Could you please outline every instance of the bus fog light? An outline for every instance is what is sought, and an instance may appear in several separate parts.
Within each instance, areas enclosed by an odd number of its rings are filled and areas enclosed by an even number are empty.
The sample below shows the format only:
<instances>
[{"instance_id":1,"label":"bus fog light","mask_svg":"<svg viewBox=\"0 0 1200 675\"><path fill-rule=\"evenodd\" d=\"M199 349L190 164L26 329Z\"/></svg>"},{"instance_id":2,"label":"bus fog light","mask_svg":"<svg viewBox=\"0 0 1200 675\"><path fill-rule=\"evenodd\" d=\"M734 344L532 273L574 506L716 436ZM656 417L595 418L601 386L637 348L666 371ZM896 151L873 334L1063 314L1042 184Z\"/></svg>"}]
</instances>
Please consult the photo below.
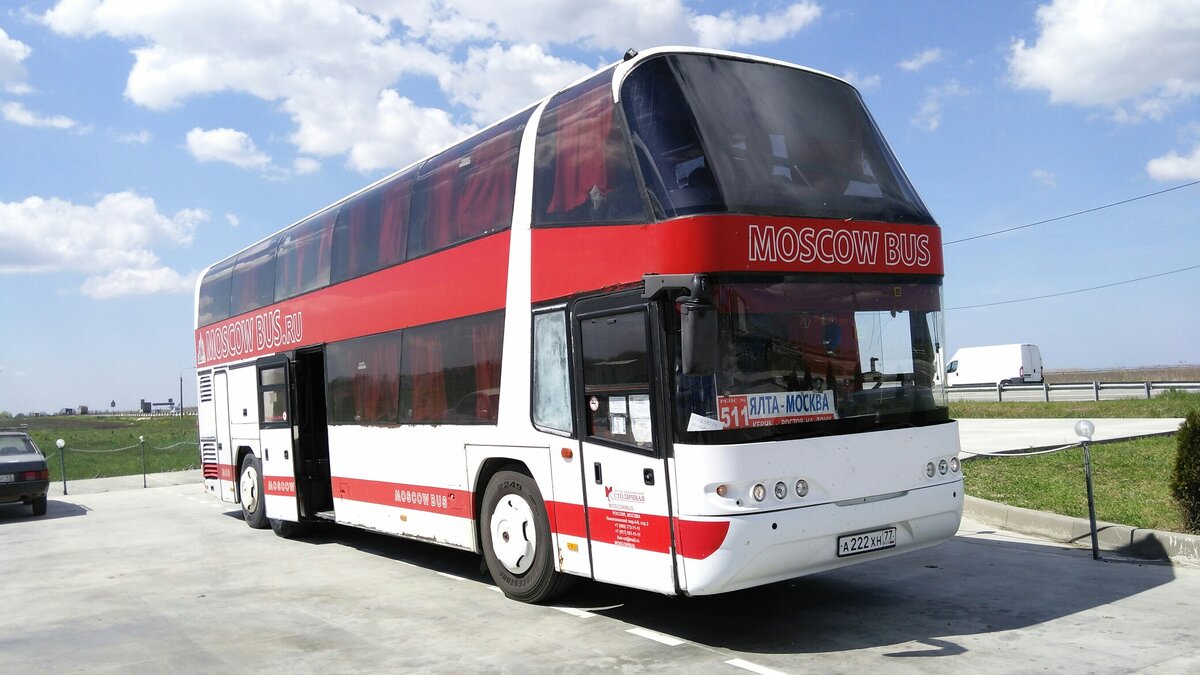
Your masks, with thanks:
<instances>
[{"instance_id":1,"label":"bus fog light","mask_svg":"<svg viewBox=\"0 0 1200 675\"><path fill-rule=\"evenodd\" d=\"M808 494L809 488L808 484L805 480L801 479L797 481L795 488L797 496L803 498Z\"/></svg>"},{"instance_id":2,"label":"bus fog light","mask_svg":"<svg viewBox=\"0 0 1200 675\"><path fill-rule=\"evenodd\" d=\"M756 502L761 502L765 500L766 494L766 490L763 484L759 483L754 486L752 491L752 495Z\"/></svg>"},{"instance_id":3,"label":"bus fog light","mask_svg":"<svg viewBox=\"0 0 1200 675\"><path fill-rule=\"evenodd\" d=\"M723 498L727 496L728 490L728 486L725 484L721 484L716 487L715 491L718 496Z\"/></svg>"},{"instance_id":4,"label":"bus fog light","mask_svg":"<svg viewBox=\"0 0 1200 675\"><path fill-rule=\"evenodd\" d=\"M960 468L960 463L958 457L953 457L950 461L950 468L951 472L955 473L959 472Z\"/></svg>"},{"instance_id":5,"label":"bus fog light","mask_svg":"<svg viewBox=\"0 0 1200 675\"><path fill-rule=\"evenodd\" d=\"M939 461L938 467L938 471L941 475L945 475L948 470L948 465L947 460L943 459Z\"/></svg>"},{"instance_id":6,"label":"bus fog light","mask_svg":"<svg viewBox=\"0 0 1200 675\"><path fill-rule=\"evenodd\" d=\"M786 498L787 494L787 487L785 483L781 482L777 482L774 489L774 492L777 499L782 500Z\"/></svg>"},{"instance_id":7,"label":"bus fog light","mask_svg":"<svg viewBox=\"0 0 1200 675\"><path fill-rule=\"evenodd\" d=\"M925 471L927 477L932 478L936 475L936 468L933 462L929 462L926 466Z\"/></svg>"}]
</instances>

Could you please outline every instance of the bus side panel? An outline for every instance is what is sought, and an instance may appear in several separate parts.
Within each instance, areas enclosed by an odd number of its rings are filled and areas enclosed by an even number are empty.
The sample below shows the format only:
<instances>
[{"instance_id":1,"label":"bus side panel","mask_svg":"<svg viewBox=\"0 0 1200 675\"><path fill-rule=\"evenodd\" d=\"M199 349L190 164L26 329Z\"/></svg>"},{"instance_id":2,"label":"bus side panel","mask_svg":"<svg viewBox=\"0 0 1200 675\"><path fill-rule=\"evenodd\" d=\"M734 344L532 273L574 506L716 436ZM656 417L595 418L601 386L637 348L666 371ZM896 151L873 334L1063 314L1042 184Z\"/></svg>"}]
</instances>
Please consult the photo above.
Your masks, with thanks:
<instances>
[{"instance_id":1,"label":"bus side panel","mask_svg":"<svg viewBox=\"0 0 1200 675\"><path fill-rule=\"evenodd\" d=\"M467 482L464 446L469 434L478 434L477 428L445 425L381 427L374 426L333 425L329 427L329 459L336 522L402 536L422 539L474 551L473 495Z\"/></svg>"},{"instance_id":2,"label":"bus side panel","mask_svg":"<svg viewBox=\"0 0 1200 675\"><path fill-rule=\"evenodd\" d=\"M228 372L228 404L230 431L233 447L232 458L235 474L241 468L237 466L238 458L237 447L251 447L256 453L259 446L259 436L256 368L251 364L246 367L231 368Z\"/></svg>"},{"instance_id":3,"label":"bus side panel","mask_svg":"<svg viewBox=\"0 0 1200 675\"><path fill-rule=\"evenodd\" d=\"M548 517L556 570L577 575L591 576L591 569L578 457L575 451L565 458L562 448L571 449L571 442L550 434L538 434L537 442L546 441L549 445L533 446L501 446L467 445L467 457L471 482L478 487L475 497L479 512L479 528L488 527L489 515L483 502L487 482L478 474L488 460L501 459L519 462L527 468L542 495Z\"/></svg>"}]
</instances>

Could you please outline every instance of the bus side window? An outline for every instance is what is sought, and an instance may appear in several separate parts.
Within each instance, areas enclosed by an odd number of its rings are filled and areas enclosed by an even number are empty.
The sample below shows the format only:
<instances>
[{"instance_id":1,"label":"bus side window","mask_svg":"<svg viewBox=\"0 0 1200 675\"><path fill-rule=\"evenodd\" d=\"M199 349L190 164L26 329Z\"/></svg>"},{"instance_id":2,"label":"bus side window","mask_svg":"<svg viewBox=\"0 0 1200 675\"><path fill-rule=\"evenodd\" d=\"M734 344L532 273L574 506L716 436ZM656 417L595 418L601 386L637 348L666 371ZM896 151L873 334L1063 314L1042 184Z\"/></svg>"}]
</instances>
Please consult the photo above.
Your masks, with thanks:
<instances>
[{"instance_id":1,"label":"bus side window","mask_svg":"<svg viewBox=\"0 0 1200 675\"><path fill-rule=\"evenodd\" d=\"M231 317L272 304L274 300L275 268L275 254L278 237L260 243L240 254L234 267L231 282Z\"/></svg>"},{"instance_id":2,"label":"bus side window","mask_svg":"<svg viewBox=\"0 0 1200 675\"><path fill-rule=\"evenodd\" d=\"M534 315L533 331L532 398L532 418L537 427L569 434L573 432L567 344L567 325L565 311L558 311Z\"/></svg>"},{"instance_id":3,"label":"bus side window","mask_svg":"<svg viewBox=\"0 0 1200 675\"><path fill-rule=\"evenodd\" d=\"M535 193L535 226L642 222L646 221L644 205L637 185L627 142L617 122L611 91L609 75L605 74L557 96L543 116L537 138Z\"/></svg>"},{"instance_id":4,"label":"bus side window","mask_svg":"<svg viewBox=\"0 0 1200 675\"><path fill-rule=\"evenodd\" d=\"M283 233L276 257L275 301L280 301L328 285L330 273L330 255L331 233L336 211L329 210L295 225Z\"/></svg>"}]
</instances>

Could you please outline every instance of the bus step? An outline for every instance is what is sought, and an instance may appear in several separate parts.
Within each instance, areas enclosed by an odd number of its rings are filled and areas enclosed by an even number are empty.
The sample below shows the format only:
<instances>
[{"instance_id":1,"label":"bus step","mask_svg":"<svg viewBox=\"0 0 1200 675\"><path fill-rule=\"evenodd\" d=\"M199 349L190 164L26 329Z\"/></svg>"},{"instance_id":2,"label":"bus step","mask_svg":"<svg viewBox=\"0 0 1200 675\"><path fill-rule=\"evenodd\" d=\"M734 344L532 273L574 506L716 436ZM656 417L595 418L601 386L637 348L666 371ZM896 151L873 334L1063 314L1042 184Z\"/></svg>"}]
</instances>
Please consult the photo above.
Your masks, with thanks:
<instances>
[{"instance_id":1,"label":"bus step","mask_svg":"<svg viewBox=\"0 0 1200 675\"><path fill-rule=\"evenodd\" d=\"M331 510L325 511L315 512L313 515L318 518L326 520L332 521L336 520L335 515L335 511Z\"/></svg>"}]
</instances>

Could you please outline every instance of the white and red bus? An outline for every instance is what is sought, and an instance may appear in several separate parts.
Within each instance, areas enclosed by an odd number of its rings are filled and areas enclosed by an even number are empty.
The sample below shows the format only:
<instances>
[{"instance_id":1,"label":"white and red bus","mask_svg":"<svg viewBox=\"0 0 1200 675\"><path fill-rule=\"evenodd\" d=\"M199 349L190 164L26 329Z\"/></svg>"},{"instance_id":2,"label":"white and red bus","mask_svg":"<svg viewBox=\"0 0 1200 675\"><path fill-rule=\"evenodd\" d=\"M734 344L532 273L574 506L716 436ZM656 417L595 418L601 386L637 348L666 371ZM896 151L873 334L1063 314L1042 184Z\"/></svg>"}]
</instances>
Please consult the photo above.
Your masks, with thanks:
<instances>
[{"instance_id":1,"label":"white and red bus","mask_svg":"<svg viewBox=\"0 0 1200 675\"><path fill-rule=\"evenodd\" d=\"M509 597L545 601L577 576L669 594L713 595L933 546L956 533L963 503L958 436L938 373L943 359L941 234L852 87L837 78L790 64L712 50L665 47L634 54L455 145L405 168L205 270L196 290L196 332L202 469L207 492L240 506L249 525L293 537L310 523L325 520L482 553L494 581Z\"/></svg>"}]
</instances>

